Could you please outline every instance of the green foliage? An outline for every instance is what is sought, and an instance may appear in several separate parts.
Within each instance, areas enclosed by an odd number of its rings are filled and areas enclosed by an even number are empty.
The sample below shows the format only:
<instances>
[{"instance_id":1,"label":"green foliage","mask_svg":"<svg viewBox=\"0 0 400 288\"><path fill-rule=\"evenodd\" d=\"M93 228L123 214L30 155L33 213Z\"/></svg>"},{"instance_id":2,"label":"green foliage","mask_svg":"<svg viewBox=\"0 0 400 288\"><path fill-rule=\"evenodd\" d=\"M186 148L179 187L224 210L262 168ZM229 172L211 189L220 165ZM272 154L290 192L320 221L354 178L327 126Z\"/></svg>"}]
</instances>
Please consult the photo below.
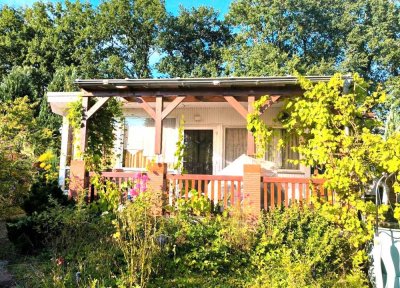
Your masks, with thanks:
<instances>
[{"instance_id":1,"label":"green foliage","mask_svg":"<svg viewBox=\"0 0 400 288\"><path fill-rule=\"evenodd\" d=\"M269 128L261 118L261 111L263 107L269 100L269 96L263 96L258 100L253 103L254 112L247 114L247 130L251 132L255 138L256 150L256 158L264 158L267 149L267 145L270 140L272 133L272 129Z\"/></svg>"},{"instance_id":2,"label":"green foliage","mask_svg":"<svg viewBox=\"0 0 400 288\"><path fill-rule=\"evenodd\" d=\"M160 251L160 233L159 220L154 214L154 208L152 204L153 200L153 196L151 192L140 193L133 202L127 201L116 214L116 218L113 222L116 232L112 235L116 241L117 245L122 251L126 265L122 272L120 285L127 287L146 287L149 281L150 275L154 272L156 265L155 261Z\"/></svg>"},{"instance_id":3,"label":"green foliage","mask_svg":"<svg viewBox=\"0 0 400 288\"><path fill-rule=\"evenodd\" d=\"M388 77L398 75L400 58L393 48L399 43L398 31L400 31L399 6L392 1L359 0L348 2L340 0L328 1L304 0L275 0L271 1L259 0L238 0L231 5L227 18L228 22L233 26L234 40L231 45L224 47L224 58L226 62L227 74L238 76L268 76L293 74L293 70L307 75L323 74L328 75L338 71L346 72L356 72L366 78L376 82L385 81Z\"/></svg>"},{"instance_id":4,"label":"green foliage","mask_svg":"<svg viewBox=\"0 0 400 288\"><path fill-rule=\"evenodd\" d=\"M229 44L231 37L230 30L225 21L219 19L219 14L212 8L202 6L188 10L181 6L178 16L169 15L165 21L162 31L159 34L159 48L162 54L166 54L156 66L159 72L166 74L171 77L201 77L220 76L223 70L221 48Z\"/></svg>"},{"instance_id":5,"label":"green foliage","mask_svg":"<svg viewBox=\"0 0 400 288\"><path fill-rule=\"evenodd\" d=\"M184 133L184 126L185 122L184 120L184 116L182 115L180 119L180 122L178 130L178 140L176 143L176 149L174 155L175 158L174 169L178 171L178 173L182 174L186 173L184 171L183 162L185 154Z\"/></svg>"},{"instance_id":6,"label":"green foliage","mask_svg":"<svg viewBox=\"0 0 400 288\"><path fill-rule=\"evenodd\" d=\"M57 181L48 182L42 177L37 177L36 181L32 185L29 190L29 194L23 200L21 206L28 215L31 215L35 212L39 213L46 210L47 208L51 207L54 201L62 205L68 204L67 197L64 193L59 187Z\"/></svg>"},{"instance_id":7,"label":"green foliage","mask_svg":"<svg viewBox=\"0 0 400 288\"><path fill-rule=\"evenodd\" d=\"M31 103L37 100L38 94L37 88L35 85L33 77L33 69L27 67L23 67L15 66L2 80L0 86L0 100L3 101L11 100L12 101L19 97L23 97L27 96Z\"/></svg>"},{"instance_id":8,"label":"green foliage","mask_svg":"<svg viewBox=\"0 0 400 288\"><path fill-rule=\"evenodd\" d=\"M365 226L363 222L353 215L347 215L346 207L326 205L312 209L304 207L295 206L285 210L277 210L264 215L259 229L255 251L252 255L252 263L256 272L253 284L256 287L368 287L366 275L362 271L363 265L365 265L366 259L364 248L372 233ZM342 221L350 221L354 225L359 226L358 231L349 231ZM353 243L354 238L359 238L357 234L369 236L359 243ZM336 211L328 211L332 209Z\"/></svg>"},{"instance_id":9,"label":"green foliage","mask_svg":"<svg viewBox=\"0 0 400 288\"><path fill-rule=\"evenodd\" d=\"M105 1L99 5L99 12L97 16L98 21L97 33L100 38L100 43L106 45L106 49L103 49L105 63L110 55L114 55L112 63L119 64L123 64L121 68L116 67L115 71L121 71L125 77L136 78L148 78L152 75L149 61L152 54L155 50L157 35L161 24L166 14L164 2L159 0L137 0L133 1L127 0L112 0ZM107 68L106 73L113 71ZM119 74L118 77L123 77Z\"/></svg>"},{"instance_id":10,"label":"green foliage","mask_svg":"<svg viewBox=\"0 0 400 288\"><path fill-rule=\"evenodd\" d=\"M176 204L178 213L182 215L210 216L212 206L210 201L206 196L202 195L194 189L190 189L189 194L190 200L183 199L178 199Z\"/></svg>"},{"instance_id":11,"label":"green foliage","mask_svg":"<svg viewBox=\"0 0 400 288\"><path fill-rule=\"evenodd\" d=\"M2 124L0 127L0 207L16 205L20 204L23 198L28 192L32 179L33 181L34 168L32 164L35 157L35 144L48 136L37 126L33 116L35 105L30 104L27 97L17 98L13 101L8 101L0 102L0 121Z\"/></svg>"},{"instance_id":12,"label":"green foliage","mask_svg":"<svg viewBox=\"0 0 400 288\"><path fill-rule=\"evenodd\" d=\"M393 133L400 132L400 116L399 118L400 112L400 77L393 77L385 83L385 87L388 94L388 98L386 102L386 107L387 105L388 112L386 116L385 127L385 138L387 138L393 134Z\"/></svg>"},{"instance_id":13,"label":"green foliage","mask_svg":"<svg viewBox=\"0 0 400 288\"><path fill-rule=\"evenodd\" d=\"M109 203L120 203L99 211L99 203L83 204L73 207L62 207L57 204L43 212L30 215L26 221L18 223L32 238L23 237L18 240L29 248L33 239L46 248L40 257L42 264L27 283L28 287L70 287L76 283L76 272L80 273L79 283L85 287L91 285L127 287L196 287L210 285L214 287L367 287L367 279L364 273L367 257L365 248L372 235L373 204L364 203L362 207L352 200L346 205L315 204L313 208L294 206L290 209L267 212L259 223L251 222L244 210L228 209L221 215L210 214L210 200L193 192L193 198L181 201L168 217L158 217L154 212L157 205L155 194L151 191L141 193L132 200L121 202L121 196L113 185L106 185L107 191L102 192L101 198L108 194ZM359 220L356 213L361 213L366 221ZM356 204L358 209L348 209Z\"/></svg>"},{"instance_id":14,"label":"green foliage","mask_svg":"<svg viewBox=\"0 0 400 288\"><path fill-rule=\"evenodd\" d=\"M286 109L289 114L283 121L285 128L298 134L302 140L297 150L303 156L300 161L307 166L315 166L325 169L324 177L327 181L324 186L335 191L343 199L355 195L359 197L370 189L369 185L374 179L379 178L382 172L397 173L400 169L400 150L397 133L386 140L380 135L375 134L374 130L382 125L375 119L369 116L376 105L383 102L385 98L385 93L379 89L375 92L368 93L366 83L356 75L353 78L353 84L347 93L343 93L344 81L338 73L329 82L314 84L304 78L299 78L300 85L305 90L304 97L296 98L288 102Z\"/></svg>"},{"instance_id":15,"label":"green foliage","mask_svg":"<svg viewBox=\"0 0 400 288\"><path fill-rule=\"evenodd\" d=\"M88 167L92 170L104 169L108 167L112 164L113 156L113 149L115 138L114 130L115 130L122 119L122 114L121 103L116 99L114 98L105 103L88 121L88 143L83 155L81 152L81 147L79 146L80 132L83 114L82 99L69 103L67 118L74 134L74 139L75 151L79 151L73 156L77 159L84 157L87 162ZM89 108L93 105L95 100L90 99L89 104Z\"/></svg>"}]
</instances>

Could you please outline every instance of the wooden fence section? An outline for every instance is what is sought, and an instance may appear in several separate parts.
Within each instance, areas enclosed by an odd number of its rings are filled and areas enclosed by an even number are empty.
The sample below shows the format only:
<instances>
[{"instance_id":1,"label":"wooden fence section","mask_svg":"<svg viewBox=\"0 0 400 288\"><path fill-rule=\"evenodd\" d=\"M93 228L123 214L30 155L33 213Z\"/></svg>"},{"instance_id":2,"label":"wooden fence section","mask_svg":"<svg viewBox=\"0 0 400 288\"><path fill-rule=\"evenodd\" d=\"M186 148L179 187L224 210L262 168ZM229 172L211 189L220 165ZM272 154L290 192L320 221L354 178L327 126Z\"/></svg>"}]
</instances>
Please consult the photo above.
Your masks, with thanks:
<instances>
[{"instance_id":1,"label":"wooden fence section","mask_svg":"<svg viewBox=\"0 0 400 288\"><path fill-rule=\"evenodd\" d=\"M334 193L328 190L324 189L324 179L300 178L292 178L270 177L262 177L261 198L261 208L265 210L272 210L278 207L289 207L292 203L307 204L311 204L313 198L322 199L331 203L334 203Z\"/></svg>"},{"instance_id":2,"label":"wooden fence section","mask_svg":"<svg viewBox=\"0 0 400 288\"><path fill-rule=\"evenodd\" d=\"M211 203L225 208L236 205L242 205L247 202L243 201L248 197L249 191L244 191L244 181L242 176L209 175L189 174L178 175L172 174L164 174L164 181L166 181L166 191L163 191L166 197L166 204L173 205L177 199L189 199L192 195L192 190L196 190L201 195L203 195L210 199ZM257 209L271 210L282 207L288 207L294 203L298 203L302 205L311 205L313 200L318 199L334 203L335 199L335 194L324 188L325 179L301 178L260 177L259 182L261 201L256 203L251 198L248 203L252 208ZM111 181L120 187L124 182L131 181L132 184L147 173L121 172L101 172L101 181ZM90 200L95 198L97 194L92 184L90 185L89 194ZM121 201L123 201L128 197L126 191L121 191ZM148 175L149 184L151 188L151 181L152 175ZM95 173L91 172L88 177L95 177ZM252 186L258 188L258 184Z\"/></svg>"},{"instance_id":3,"label":"wooden fence section","mask_svg":"<svg viewBox=\"0 0 400 288\"><path fill-rule=\"evenodd\" d=\"M225 208L231 206L240 204L244 198L242 186L243 176L208 175L190 174L177 175L169 174L167 176L167 196L169 200L169 203L173 203L175 200L180 198L189 199L191 190L194 189L200 194L208 197L212 203L221 205Z\"/></svg>"},{"instance_id":4,"label":"wooden fence section","mask_svg":"<svg viewBox=\"0 0 400 288\"><path fill-rule=\"evenodd\" d=\"M135 172L100 172L101 180L104 184L107 180L108 181L115 183L118 187L121 187L122 183L128 182L129 181L134 182L135 179L137 179L139 174L141 175L145 175L147 173ZM97 192L94 186L90 184L91 182L92 177L93 177L98 174L94 172L89 172L89 194L89 198L92 199L97 196ZM122 198L128 196L121 193Z\"/></svg>"},{"instance_id":5,"label":"wooden fence section","mask_svg":"<svg viewBox=\"0 0 400 288\"><path fill-rule=\"evenodd\" d=\"M139 174L143 175L147 173L135 172L101 172L100 174L101 178L105 181L107 180L115 183L119 186L123 183L129 181L131 181L137 178L138 174ZM88 177L92 177L96 175L96 173L94 172L90 172Z\"/></svg>"}]
</instances>

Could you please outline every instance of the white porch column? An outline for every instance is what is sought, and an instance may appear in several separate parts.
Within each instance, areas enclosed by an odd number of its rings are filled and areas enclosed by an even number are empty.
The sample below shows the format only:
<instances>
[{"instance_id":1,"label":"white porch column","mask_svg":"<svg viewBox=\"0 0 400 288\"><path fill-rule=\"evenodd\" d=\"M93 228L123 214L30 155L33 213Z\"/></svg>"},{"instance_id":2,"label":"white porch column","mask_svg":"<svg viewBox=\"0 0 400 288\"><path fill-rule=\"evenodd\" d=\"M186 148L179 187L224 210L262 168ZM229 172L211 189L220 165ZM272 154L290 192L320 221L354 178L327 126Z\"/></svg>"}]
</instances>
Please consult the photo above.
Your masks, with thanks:
<instances>
[{"instance_id":1,"label":"white porch column","mask_svg":"<svg viewBox=\"0 0 400 288\"><path fill-rule=\"evenodd\" d=\"M65 179L67 159L69 135L69 125L68 120L66 116L63 116L63 123L61 129L61 147L60 158L59 173L59 177L58 182L60 187L64 192L65 188Z\"/></svg>"}]
</instances>

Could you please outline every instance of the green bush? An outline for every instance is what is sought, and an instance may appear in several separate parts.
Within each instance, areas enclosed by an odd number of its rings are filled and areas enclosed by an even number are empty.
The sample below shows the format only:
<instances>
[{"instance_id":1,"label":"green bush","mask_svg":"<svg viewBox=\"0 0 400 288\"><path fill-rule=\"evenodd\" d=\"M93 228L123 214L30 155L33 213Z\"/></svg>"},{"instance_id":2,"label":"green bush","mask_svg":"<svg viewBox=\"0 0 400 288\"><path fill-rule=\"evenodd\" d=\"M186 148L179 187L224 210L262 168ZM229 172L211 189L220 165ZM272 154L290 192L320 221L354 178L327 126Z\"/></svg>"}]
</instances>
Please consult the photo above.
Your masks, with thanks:
<instances>
[{"instance_id":1,"label":"green bush","mask_svg":"<svg viewBox=\"0 0 400 288\"><path fill-rule=\"evenodd\" d=\"M168 217L161 217L155 213L155 194L150 191L141 193L134 199L118 204L119 194L112 190L113 186L108 184L107 197L97 203L81 204L71 207L63 207L57 203L41 213L34 213L26 218L35 233L46 237L38 239L43 248L40 255L42 268L26 286L31 287L73 287L78 284L84 287L270 287L367 287L365 247L370 237L369 227L357 217L357 209L351 206L339 205L317 205L312 208L294 206L290 208L265 213L258 223L248 221L248 216L243 211L234 209L225 210L222 214L212 214L210 210L212 205L206 197L193 193L193 199L181 200ZM105 200L114 205L102 205ZM29 238L28 244L37 241Z\"/></svg>"},{"instance_id":2,"label":"green bush","mask_svg":"<svg viewBox=\"0 0 400 288\"><path fill-rule=\"evenodd\" d=\"M211 205L210 200L203 196L192 190L192 197L187 200L182 199L178 201L176 210L170 217L164 220L164 232L168 237L169 241L166 249L168 252L164 261L166 264L165 271L162 277L169 279L172 288L175 285L180 285L174 279L180 279L185 283L183 274L190 279L194 279L195 283L202 278L197 275L204 275L208 277L219 275L219 277L227 277L240 279L239 282L243 282L248 264L250 260L249 256L254 242L254 227L247 223L245 215L240 211L232 209L221 214L215 214L211 213ZM237 287L238 283L236 280L231 280L237 284L233 287ZM211 282L207 284L204 281L204 285L211 285ZM213 281L212 286L217 285ZM187 285L191 285L188 281Z\"/></svg>"},{"instance_id":3,"label":"green bush","mask_svg":"<svg viewBox=\"0 0 400 288\"><path fill-rule=\"evenodd\" d=\"M360 270L361 266L354 265L354 257L358 257L359 251L363 250L363 246L354 247L349 240L351 236L346 233L342 227L330 219L324 216L324 207L313 208L294 206L289 209L279 210L265 214L260 225L257 237L257 243L252 257L252 266L256 269L254 285L266 287L353 287L351 283L357 283L357 287L366 287L366 275ZM356 218L352 221L360 221Z\"/></svg>"},{"instance_id":4,"label":"green bush","mask_svg":"<svg viewBox=\"0 0 400 288\"><path fill-rule=\"evenodd\" d=\"M48 209L39 213L35 212L31 215L20 218L9 220L7 223L7 227L8 237L12 243L16 246L20 253L27 254L32 254L36 252L52 241L52 239L62 231L63 221L63 217L67 214L68 208L63 209L56 201L50 199L50 204Z\"/></svg>"},{"instance_id":5,"label":"green bush","mask_svg":"<svg viewBox=\"0 0 400 288\"><path fill-rule=\"evenodd\" d=\"M33 215L31 214L35 212L39 213L46 210L52 205L53 201L50 201L50 198L56 201L62 205L67 205L69 202L67 197L64 193L59 187L57 181L45 182L44 175L38 178L32 185L29 192L28 196L24 198L24 200L21 206L28 215Z\"/></svg>"}]
</instances>

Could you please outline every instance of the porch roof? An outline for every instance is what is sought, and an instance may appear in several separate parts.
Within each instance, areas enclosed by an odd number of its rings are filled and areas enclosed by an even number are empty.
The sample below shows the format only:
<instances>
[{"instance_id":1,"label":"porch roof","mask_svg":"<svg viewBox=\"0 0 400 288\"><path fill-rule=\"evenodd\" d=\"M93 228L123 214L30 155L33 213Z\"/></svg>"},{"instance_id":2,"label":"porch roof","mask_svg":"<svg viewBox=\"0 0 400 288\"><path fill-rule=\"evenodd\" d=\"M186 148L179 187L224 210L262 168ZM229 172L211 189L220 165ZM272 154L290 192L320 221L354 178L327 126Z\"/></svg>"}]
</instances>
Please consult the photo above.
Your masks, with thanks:
<instances>
[{"instance_id":1,"label":"porch roof","mask_svg":"<svg viewBox=\"0 0 400 288\"><path fill-rule=\"evenodd\" d=\"M65 114L67 103L75 100L78 95L82 95L83 115L81 127L81 150L85 150L87 137L86 133L87 121L98 109L112 97L121 97L127 102L132 102L145 111L155 122L155 155L161 154L162 121L182 102L226 102L246 120L249 113L253 113L253 102L263 95L270 95L269 99L263 106L261 113L285 97L299 96L304 93L298 82L298 78L294 76L275 76L271 77L231 77L209 78L178 78L156 79L88 79L84 80L78 79L74 82L80 89L81 93L48 93L47 95L53 111L60 114ZM247 155L254 155L254 137L248 132ZM313 83L330 81L331 76L305 76ZM98 97L97 102L89 107L89 97ZM352 80L351 76L342 76L348 84Z\"/></svg>"},{"instance_id":2,"label":"porch roof","mask_svg":"<svg viewBox=\"0 0 400 288\"><path fill-rule=\"evenodd\" d=\"M258 97L264 95L299 96L303 92L299 85L297 76L273 76L271 77L230 77L208 78L179 78L157 79L78 79L74 82L81 90L86 97L108 97L119 96L124 98L128 101L137 101L131 98L140 97L145 97L146 102L153 102L156 96L162 96L166 102L173 101L176 96L185 96L184 102L225 102L220 96L231 96L236 97L239 102L247 102L247 97L252 96ZM305 77L314 83L330 81L331 76L307 76ZM351 76L344 76L343 79L351 82Z\"/></svg>"},{"instance_id":3,"label":"porch roof","mask_svg":"<svg viewBox=\"0 0 400 288\"><path fill-rule=\"evenodd\" d=\"M271 76L269 77L229 77L207 78L176 78L154 79L77 79L75 82L79 88L86 90L92 90L105 91L117 89L124 89L129 88L133 90L136 89L143 90L151 89L186 88L208 88L225 87L236 88L285 86L292 85L298 85L298 79L294 76ZM305 77L313 82L326 82L333 76L307 76ZM350 76L344 76L345 79L350 79Z\"/></svg>"}]
</instances>

